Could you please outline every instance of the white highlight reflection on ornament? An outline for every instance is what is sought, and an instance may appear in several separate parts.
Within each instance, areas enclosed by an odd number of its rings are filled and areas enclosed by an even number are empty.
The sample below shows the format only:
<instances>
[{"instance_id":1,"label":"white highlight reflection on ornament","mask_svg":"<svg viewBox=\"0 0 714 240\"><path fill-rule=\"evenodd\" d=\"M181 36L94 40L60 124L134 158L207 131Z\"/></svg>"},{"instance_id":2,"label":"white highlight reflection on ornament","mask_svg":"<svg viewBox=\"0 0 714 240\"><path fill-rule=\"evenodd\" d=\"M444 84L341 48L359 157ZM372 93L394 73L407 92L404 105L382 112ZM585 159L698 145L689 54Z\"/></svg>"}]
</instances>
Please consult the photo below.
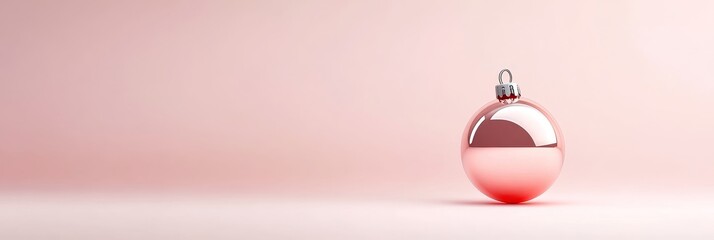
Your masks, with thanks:
<instances>
[{"instance_id":1,"label":"white highlight reflection on ornament","mask_svg":"<svg viewBox=\"0 0 714 240\"><path fill-rule=\"evenodd\" d=\"M504 120L512 122L520 126L531 135L536 146L543 146L557 143L556 135L550 122L545 116L536 109L527 105L517 104L513 104L513 105L503 108L495 112L491 118L493 120Z\"/></svg>"},{"instance_id":2,"label":"white highlight reflection on ornament","mask_svg":"<svg viewBox=\"0 0 714 240\"><path fill-rule=\"evenodd\" d=\"M485 120L485 116L482 116L475 125L472 129L469 140L469 144L472 144L473 142L474 137L477 130L481 123Z\"/></svg>"}]
</instances>

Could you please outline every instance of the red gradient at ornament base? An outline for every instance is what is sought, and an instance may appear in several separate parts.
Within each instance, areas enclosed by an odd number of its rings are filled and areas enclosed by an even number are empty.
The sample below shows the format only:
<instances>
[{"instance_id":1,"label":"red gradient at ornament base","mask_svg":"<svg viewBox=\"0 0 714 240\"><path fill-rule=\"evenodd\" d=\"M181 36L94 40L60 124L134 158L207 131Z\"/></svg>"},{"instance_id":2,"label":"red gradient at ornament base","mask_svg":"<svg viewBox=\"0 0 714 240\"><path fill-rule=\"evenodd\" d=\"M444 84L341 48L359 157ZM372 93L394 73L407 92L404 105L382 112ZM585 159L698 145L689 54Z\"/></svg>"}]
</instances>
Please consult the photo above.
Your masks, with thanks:
<instances>
[{"instance_id":1,"label":"red gradient at ornament base","mask_svg":"<svg viewBox=\"0 0 714 240\"><path fill-rule=\"evenodd\" d=\"M485 105L470 120L463 134L461 155L464 169L471 182L484 194L496 200L507 203L518 203L530 200L540 195L547 190L558 177L563 163L564 155L563 135L553 117L541 106L529 100L520 98L520 90L517 84L510 82L505 84L501 83L496 86L497 99ZM506 69L499 74L499 82L504 72L511 73Z\"/></svg>"}]
</instances>

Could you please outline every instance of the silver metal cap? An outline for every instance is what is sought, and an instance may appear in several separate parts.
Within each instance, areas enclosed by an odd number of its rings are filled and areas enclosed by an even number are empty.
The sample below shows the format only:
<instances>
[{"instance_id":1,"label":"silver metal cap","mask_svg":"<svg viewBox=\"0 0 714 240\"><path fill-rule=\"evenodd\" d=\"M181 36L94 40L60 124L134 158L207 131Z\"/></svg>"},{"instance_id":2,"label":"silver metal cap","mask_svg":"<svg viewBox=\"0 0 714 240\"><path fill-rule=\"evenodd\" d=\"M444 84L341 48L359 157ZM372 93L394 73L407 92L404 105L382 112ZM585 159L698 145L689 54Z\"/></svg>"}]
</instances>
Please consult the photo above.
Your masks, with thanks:
<instances>
[{"instance_id":1,"label":"silver metal cap","mask_svg":"<svg viewBox=\"0 0 714 240\"><path fill-rule=\"evenodd\" d=\"M507 69L503 69L499 74L499 84L495 86L496 95L499 102L507 104L510 103L514 103L519 100L521 96L521 92L519 87L517 83L512 83L512 76L511 72ZM509 79L509 83L503 83L502 76L504 72L508 73Z\"/></svg>"}]
</instances>

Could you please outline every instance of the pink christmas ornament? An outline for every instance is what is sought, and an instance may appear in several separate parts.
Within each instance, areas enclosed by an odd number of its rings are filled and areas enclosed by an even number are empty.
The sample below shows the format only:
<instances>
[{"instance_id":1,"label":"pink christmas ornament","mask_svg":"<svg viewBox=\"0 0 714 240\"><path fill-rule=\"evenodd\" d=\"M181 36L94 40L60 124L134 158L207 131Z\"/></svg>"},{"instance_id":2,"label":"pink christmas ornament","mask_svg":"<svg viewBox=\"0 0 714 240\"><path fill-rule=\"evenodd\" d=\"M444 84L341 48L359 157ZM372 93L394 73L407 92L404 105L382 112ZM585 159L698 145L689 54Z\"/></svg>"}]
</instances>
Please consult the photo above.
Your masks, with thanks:
<instances>
[{"instance_id":1,"label":"pink christmas ornament","mask_svg":"<svg viewBox=\"0 0 714 240\"><path fill-rule=\"evenodd\" d=\"M503 69L498 76L500 84L496 86L497 100L488 103L473 116L466 127L462 139L462 163L465 171L472 184L483 193L493 199L507 203L518 203L530 200L538 196L547 190L559 175L564 160L564 147L562 134L554 118L541 106L527 99L521 99L521 92L517 84L512 82L512 75L508 69ZM502 76L504 72L508 73L510 79L508 83L502 83Z\"/></svg>"}]
</instances>

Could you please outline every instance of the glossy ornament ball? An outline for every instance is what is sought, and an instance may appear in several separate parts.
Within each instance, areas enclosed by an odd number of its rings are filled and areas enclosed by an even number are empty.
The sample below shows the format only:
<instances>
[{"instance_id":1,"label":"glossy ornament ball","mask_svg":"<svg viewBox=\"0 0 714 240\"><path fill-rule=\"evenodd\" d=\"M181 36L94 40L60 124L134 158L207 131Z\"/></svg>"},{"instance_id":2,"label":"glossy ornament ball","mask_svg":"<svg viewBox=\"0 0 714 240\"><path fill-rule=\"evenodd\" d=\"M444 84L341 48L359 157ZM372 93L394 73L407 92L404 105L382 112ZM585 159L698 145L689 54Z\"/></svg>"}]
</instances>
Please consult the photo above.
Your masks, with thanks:
<instances>
[{"instance_id":1,"label":"glossy ornament ball","mask_svg":"<svg viewBox=\"0 0 714 240\"><path fill-rule=\"evenodd\" d=\"M564 147L562 133L554 119L543 107L527 99L520 99L520 89L516 98L506 102L502 99L488 103L472 117L467 125L462 138L462 163L465 171L472 184L489 197L505 203L518 203L530 200L544 193L553 183L559 175L564 160Z\"/></svg>"}]
</instances>

